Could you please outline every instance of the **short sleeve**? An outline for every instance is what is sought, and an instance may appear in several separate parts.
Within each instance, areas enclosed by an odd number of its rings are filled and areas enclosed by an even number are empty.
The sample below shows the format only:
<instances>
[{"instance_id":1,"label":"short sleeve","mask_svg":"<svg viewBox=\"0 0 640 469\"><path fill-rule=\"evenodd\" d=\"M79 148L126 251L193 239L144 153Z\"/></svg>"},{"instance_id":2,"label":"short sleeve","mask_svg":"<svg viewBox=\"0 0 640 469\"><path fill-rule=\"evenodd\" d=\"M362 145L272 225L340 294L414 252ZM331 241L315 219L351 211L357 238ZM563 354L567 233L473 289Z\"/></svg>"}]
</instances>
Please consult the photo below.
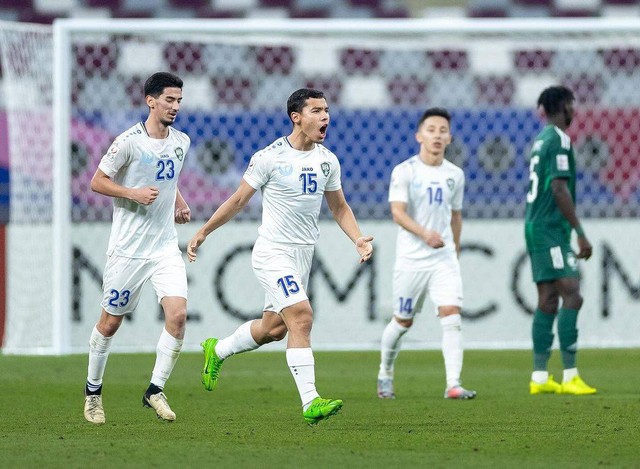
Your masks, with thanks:
<instances>
[{"instance_id":1,"label":"short sleeve","mask_svg":"<svg viewBox=\"0 0 640 469\"><path fill-rule=\"evenodd\" d=\"M409 182L408 165L397 165L392 172L390 181L388 202L403 202L408 203L409 199Z\"/></svg>"},{"instance_id":2,"label":"short sleeve","mask_svg":"<svg viewBox=\"0 0 640 469\"><path fill-rule=\"evenodd\" d=\"M452 195L451 204L451 209L455 211L461 211L463 207L463 199L464 193L465 177L463 172L459 170L459 174L456 180L454 190Z\"/></svg>"},{"instance_id":3,"label":"short sleeve","mask_svg":"<svg viewBox=\"0 0 640 469\"><path fill-rule=\"evenodd\" d=\"M338 159L334 156L333 160L331 164L332 166L329 177L327 183L325 187L325 191L335 191L340 190L342 186L341 183L341 168Z\"/></svg>"},{"instance_id":4,"label":"short sleeve","mask_svg":"<svg viewBox=\"0 0 640 469\"><path fill-rule=\"evenodd\" d=\"M549 180L560 178L571 178L570 157L571 146L569 138L564 139L557 135L547 141L548 142L545 154L548 163L548 176Z\"/></svg>"},{"instance_id":5,"label":"short sleeve","mask_svg":"<svg viewBox=\"0 0 640 469\"><path fill-rule=\"evenodd\" d=\"M126 140L116 139L109 148L101 160L98 167L102 171L109 177L113 177L120 169L128 164L131 156L130 147L130 139Z\"/></svg>"},{"instance_id":6,"label":"short sleeve","mask_svg":"<svg viewBox=\"0 0 640 469\"><path fill-rule=\"evenodd\" d=\"M260 151L253 155L243 176L244 180L252 187L257 190L266 184L269 179L271 172L271 158L268 158L266 154L262 151Z\"/></svg>"}]
</instances>

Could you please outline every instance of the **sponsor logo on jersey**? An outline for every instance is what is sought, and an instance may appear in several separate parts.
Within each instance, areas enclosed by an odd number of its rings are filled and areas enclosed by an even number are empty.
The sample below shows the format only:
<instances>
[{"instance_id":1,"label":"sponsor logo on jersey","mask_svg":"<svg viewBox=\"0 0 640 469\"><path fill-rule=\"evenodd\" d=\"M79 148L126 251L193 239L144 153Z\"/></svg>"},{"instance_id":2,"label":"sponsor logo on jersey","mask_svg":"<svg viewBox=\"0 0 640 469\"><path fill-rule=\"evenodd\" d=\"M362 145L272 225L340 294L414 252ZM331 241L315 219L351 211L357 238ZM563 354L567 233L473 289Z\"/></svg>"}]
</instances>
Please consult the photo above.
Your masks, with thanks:
<instances>
[{"instance_id":1,"label":"sponsor logo on jersey","mask_svg":"<svg viewBox=\"0 0 640 469\"><path fill-rule=\"evenodd\" d=\"M314 170L313 167L304 167L304 165L301 169L302 172L309 172Z\"/></svg>"},{"instance_id":2,"label":"sponsor logo on jersey","mask_svg":"<svg viewBox=\"0 0 640 469\"><path fill-rule=\"evenodd\" d=\"M556 161L557 169L560 171L568 171L569 169L569 162L568 155L564 154L558 154L556 157Z\"/></svg>"},{"instance_id":3,"label":"sponsor logo on jersey","mask_svg":"<svg viewBox=\"0 0 640 469\"><path fill-rule=\"evenodd\" d=\"M144 163L149 164L153 164L155 160L154 155L146 153L142 155L141 160Z\"/></svg>"},{"instance_id":4,"label":"sponsor logo on jersey","mask_svg":"<svg viewBox=\"0 0 640 469\"><path fill-rule=\"evenodd\" d=\"M182 148L181 147L177 147L174 151L175 151L175 154L178 159L178 160L182 161L184 156L184 152Z\"/></svg>"},{"instance_id":5,"label":"sponsor logo on jersey","mask_svg":"<svg viewBox=\"0 0 640 469\"><path fill-rule=\"evenodd\" d=\"M325 177L328 177L330 173L330 164L327 162L323 162L321 165L321 169Z\"/></svg>"},{"instance_id":6,"label":"sponsor logo on jersey","mask_svg":"<svg viewBox=\"0 0 640 469\"><path fill-rule=\"evenodd\" d=\"M446 183L449 189L449 190L453 190L455 185L455 183L453 179L451 178L447 178Z\"/></svg>"}]
</instances>

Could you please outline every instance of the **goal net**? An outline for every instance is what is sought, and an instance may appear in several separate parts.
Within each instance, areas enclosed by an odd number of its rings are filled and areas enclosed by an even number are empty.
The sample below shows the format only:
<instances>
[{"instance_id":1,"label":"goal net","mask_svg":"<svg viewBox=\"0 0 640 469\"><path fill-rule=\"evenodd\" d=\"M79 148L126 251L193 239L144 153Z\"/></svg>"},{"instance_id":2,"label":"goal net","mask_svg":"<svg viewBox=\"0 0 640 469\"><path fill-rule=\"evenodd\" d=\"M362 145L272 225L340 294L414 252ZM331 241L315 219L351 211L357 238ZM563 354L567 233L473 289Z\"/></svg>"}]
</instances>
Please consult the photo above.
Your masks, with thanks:
<instances>
[{"instance_id":1,"label":"goal net","mask_svg":"<svg viewBox=\"0 0 640 469\"><path fill-rule=\"evenodd\" d=\"M454 140L447 157L466 171L464 218L481 223L521 221L528 178L526 154L541 125L534 106L541 89L553 84L565 84L575 91L577 116L569 131L576 149L579 174L578 205L581 217L604 219L640 216L640 168L638 164L640 125L640 28L633 21L561 20L536 21L337 21L60 20L53 28L0 23L0 51L3 93L0 130L7 137L11 183L8 237L6 353L56 353L83 350L98 314L102 271L111 218L111 200L89 190L90 179L112 139L148 114L141 86L149 75L162 69L176 73L184 80L183 104L175 126L189 134L193 142L180 179L180 189L191 208L194 222L178 231L183 244L237 186L251 155L290 130L285 101L293 90L307 86L325 91L333 120L326 145L341 158L344 191L356 215L367 226L384 226L393 237L387 197L391 168L416 152L415 122L427 106L445 106L451 111ZM207 254L215 268L190 270L190 318L187 345L195 348L201 335L234 329L238 322L259 313L263 296L252 275L247 257L261 213L258 199L239 215L239 222L215 237ZM151 294L119 333L119 346L137 350L153 349L159 329L146 332L146 323L161 324L161 313ZM370 303L388 292L386 272L362 306L371 321L383 306ZM363 280L354 285L336 284L334 291L362 288ZM331 279L336 274L325 256L324 276ZM351 251L347 244L336 244L333 254ZM316 287L316 299L321 304L323 287ZM365 339L359 346L372 346L374 339ZM383 241L392 252L392 238Z\"/></svg>"}]
</instances>

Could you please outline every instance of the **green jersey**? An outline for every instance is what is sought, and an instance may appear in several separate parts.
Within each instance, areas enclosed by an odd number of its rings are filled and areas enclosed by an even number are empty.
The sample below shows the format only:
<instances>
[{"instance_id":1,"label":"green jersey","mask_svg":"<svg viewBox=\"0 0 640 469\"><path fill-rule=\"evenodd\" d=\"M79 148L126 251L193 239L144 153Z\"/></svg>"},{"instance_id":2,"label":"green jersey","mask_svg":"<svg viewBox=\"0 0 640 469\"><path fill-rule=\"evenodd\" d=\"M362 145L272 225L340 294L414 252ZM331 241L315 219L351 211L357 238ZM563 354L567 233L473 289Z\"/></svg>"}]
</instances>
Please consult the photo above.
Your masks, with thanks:
<instances>
[{"instance_id":1,"label":"green jersey","mask_svg":"<svg viewBox=\"0 0 640 469\"><path fill-rule=\"evenodd\" d=\"M576 174L574 153L569 136L557 127L553 125L547 125L536 138L531 151L529 161L529 190L526 197L525 232L527 247L530 252L549 248L557 245L569 243L572 228L557 206L552 192L551 183L554 178L566 178L570 192L575 202L575 184Z\"/></svg>"}]
</instances>

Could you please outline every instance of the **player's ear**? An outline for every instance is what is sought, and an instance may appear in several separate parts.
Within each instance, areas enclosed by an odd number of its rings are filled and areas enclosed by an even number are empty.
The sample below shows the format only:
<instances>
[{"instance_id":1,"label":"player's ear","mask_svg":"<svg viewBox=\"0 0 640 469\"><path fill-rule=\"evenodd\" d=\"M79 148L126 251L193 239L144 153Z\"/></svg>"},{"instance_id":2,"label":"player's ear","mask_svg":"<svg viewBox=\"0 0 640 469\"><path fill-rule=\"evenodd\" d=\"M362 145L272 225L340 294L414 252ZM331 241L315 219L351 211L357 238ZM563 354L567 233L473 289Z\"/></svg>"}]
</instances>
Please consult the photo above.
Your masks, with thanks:
<instances>
[{"instance_id":1,"label":"player's ear","mask_svg":"<svg viewBox=\"0 0 640 469\"><path fill-rule=\"evenodd\" d=\"M296 112L292 112L290 116L291 119L294 124L299 124L300 122L301 117L300 113Z\"/></svg>"},{"instance_id":2,"label":"player's ear","mask_svg":"<svg viewBox=\"0 0 640 469\"><path fill-rule=\"evenodd\" d=\"M147 106L152 109L155 107L155 99L153 96L149 95L148 94L145 98Z\"/></svg>"}]
</instances>

